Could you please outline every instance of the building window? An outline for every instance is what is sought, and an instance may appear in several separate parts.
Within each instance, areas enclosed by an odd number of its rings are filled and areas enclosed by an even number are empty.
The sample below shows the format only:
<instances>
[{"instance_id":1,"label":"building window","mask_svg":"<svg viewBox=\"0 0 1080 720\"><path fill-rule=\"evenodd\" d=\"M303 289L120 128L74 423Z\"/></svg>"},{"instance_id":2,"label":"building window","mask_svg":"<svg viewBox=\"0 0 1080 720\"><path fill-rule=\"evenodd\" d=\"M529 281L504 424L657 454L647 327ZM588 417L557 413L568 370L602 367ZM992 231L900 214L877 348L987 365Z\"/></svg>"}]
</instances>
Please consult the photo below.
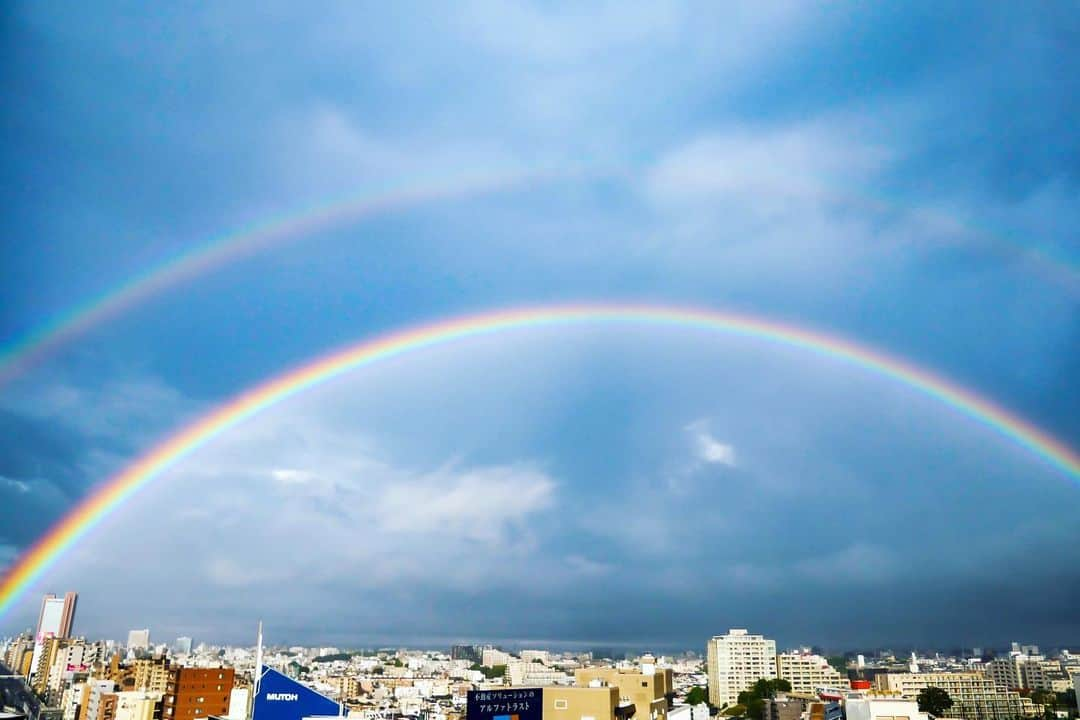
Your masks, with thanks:
<instances>
[{"instance_id":1,"label":"building window","mask_svg":"<svg viewBox=\"0 0 1080 720\"><path fill-rule=\"evenodd\" d=\"M568 707L568 701L564 699L555 699L554 702L554 708L557 710L566 710Z\"/></svg>"}]
</instances>

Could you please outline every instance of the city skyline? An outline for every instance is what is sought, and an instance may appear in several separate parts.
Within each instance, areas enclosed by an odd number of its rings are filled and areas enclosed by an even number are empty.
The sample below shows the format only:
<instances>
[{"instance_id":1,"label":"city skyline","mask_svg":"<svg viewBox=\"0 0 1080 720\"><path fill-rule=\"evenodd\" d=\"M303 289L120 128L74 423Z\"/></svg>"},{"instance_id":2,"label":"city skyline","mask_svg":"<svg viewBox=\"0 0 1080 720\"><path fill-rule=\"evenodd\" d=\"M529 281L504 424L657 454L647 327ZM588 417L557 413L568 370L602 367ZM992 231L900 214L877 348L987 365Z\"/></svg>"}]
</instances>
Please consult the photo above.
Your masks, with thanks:
<instances>
[{"instance_id":1,"label":"city skyline","mask_svg":"<svg viewBox=\"0 0 1080 720\"><path fill-rule=\"evenodd\" d=\"M569 6L471 0L457 8L330 5L320 12L289 4L173 9L15 4L5 18L3 87L13 109L0 142L5 204L0 300L0 637L36 627L43 591L78 588L77 634L119 637L148 626L152 638L245 641L259 620L286 642L492 638L686 648L730 627L763 630L786 647L999 647L1017 639L1047 646L1080 640L1080 372L1080 165L1080 53L1071 40L1079 15L1069 4L842 5L665 3ZM59 522L73 530L65 541L36 547ZM100 512L76 512L99 497Z\"/></svg>"}]
</instances>

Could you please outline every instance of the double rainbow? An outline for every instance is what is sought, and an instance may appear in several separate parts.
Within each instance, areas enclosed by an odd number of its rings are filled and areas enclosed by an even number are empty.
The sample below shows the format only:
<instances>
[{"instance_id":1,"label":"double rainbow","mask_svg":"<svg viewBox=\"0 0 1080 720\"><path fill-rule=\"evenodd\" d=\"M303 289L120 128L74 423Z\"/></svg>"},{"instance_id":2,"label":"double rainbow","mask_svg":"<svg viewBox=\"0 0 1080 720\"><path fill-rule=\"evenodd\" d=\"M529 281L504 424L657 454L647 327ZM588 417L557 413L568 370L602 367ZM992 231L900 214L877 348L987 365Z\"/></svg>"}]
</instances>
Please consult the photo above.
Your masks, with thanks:
<instances>
[{"instance_id":1,"label":"double rainbow","mask_svg":"<svg viewBox=\"0 0 1080 720\"><path fill-rule=\"evenodd\" d=\"M1075 482L1080 480L1080 456L1062 442L998 405L942 377L907 362L843 338L750 315L695 308L632 304L580 304L518 308L460 317L376 337L319 358L243 392L165 440L105 482L45 534L7 570L0 583L0 616L7 612L22 594L77 542L149 482L217 436L263 410L346 372L435 346L513 330L558 325L621 323L669 326L713 331L808 351L895 380L984 425L1002 437L1028 450Z\"/></svg>"}]
</instances>

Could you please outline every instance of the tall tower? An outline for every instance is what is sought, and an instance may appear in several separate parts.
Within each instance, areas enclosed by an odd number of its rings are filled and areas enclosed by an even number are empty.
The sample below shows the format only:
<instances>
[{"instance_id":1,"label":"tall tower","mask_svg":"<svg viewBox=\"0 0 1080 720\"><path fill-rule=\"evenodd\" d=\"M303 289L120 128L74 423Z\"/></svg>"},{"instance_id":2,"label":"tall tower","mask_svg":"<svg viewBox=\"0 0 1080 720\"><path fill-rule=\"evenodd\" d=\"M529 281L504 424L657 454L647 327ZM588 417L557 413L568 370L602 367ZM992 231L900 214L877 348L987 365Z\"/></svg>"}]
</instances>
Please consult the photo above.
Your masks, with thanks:
<instances>
[{"instance_id":1,"label":"tall tower","mask_svg":"<svg viewBox=\"0 0 1080 720\"><path fill-rule=\"evenodd\" d=\"M77 601L77 592L67 592L63 598L47 593L43 598L35 639L34 651L29 673L30 678L35 674L47 640L51 638L70 639Z\"/></svg>"},{"instance_id":2,"label":"tall tower","mask_svg":"<svg viewBox=\"0 0 1080 720\"><path fill-rule=\"evenodd\" d=\"M73 624L77 601L78 593L69 591L61 598L52 594L46 594L43 599L37 628L36 641L40 641L47 637L70 638Z\"/></svg>"}]
</instances>

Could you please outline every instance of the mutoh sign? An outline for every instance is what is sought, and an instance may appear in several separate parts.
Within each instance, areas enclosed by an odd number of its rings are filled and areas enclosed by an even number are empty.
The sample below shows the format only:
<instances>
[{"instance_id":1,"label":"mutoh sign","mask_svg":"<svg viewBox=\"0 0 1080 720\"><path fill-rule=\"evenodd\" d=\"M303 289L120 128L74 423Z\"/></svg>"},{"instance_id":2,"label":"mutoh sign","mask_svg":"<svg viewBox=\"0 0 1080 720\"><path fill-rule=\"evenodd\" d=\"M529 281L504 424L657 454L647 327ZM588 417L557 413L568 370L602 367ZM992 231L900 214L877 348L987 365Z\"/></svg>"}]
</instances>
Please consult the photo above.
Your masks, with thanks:
<instances>
[{"instance_id":1,"label":"mutoh sign","mask_svg":"<svg viewBox=\"0 0 1080 720\"><path fill-rule=\"evenodd\" d=\"M257 693L254 700L253 720L300 720L313 717L333 717L342 714L338 703L275 670L264 667L260 679Z\"/></svg>"}]
</instances>

